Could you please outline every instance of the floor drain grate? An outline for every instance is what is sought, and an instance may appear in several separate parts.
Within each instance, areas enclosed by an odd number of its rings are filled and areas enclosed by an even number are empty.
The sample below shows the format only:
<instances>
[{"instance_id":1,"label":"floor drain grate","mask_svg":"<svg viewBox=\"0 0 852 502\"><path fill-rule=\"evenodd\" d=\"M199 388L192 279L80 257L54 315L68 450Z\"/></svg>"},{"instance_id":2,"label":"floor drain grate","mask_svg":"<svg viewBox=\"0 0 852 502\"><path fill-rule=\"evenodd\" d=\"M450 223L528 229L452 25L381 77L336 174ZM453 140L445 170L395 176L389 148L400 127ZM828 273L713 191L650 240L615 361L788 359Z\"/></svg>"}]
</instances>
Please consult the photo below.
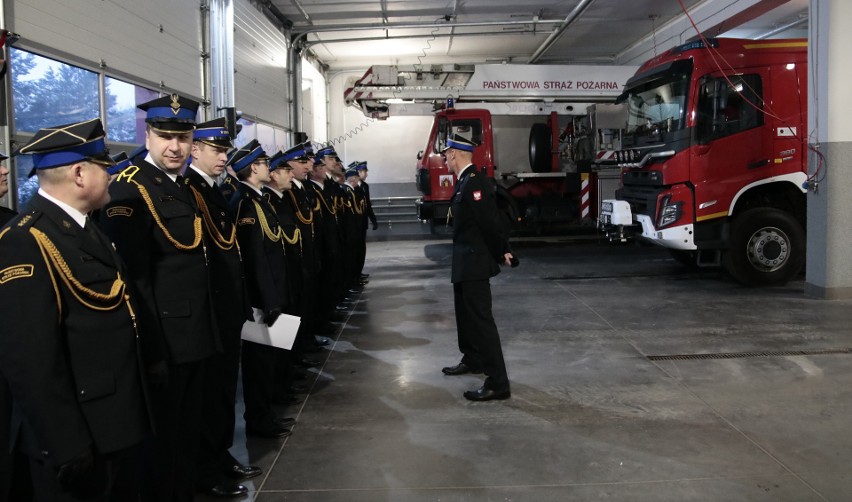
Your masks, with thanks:
<instances>
[{"instance_id":1,"label":"floor drain grate","mask_svg":"<svg viewBox=\"0 0 852 502\"><path fill-rule=\"evenodd\" d=\"M797 356L821 355L840 354L852 354L852 349L848 348L840 348L836 349L791 350L773 351L757 351L741 352L719 353L685 354L673 354L651 355L646 356L647 360L655 361L682 360L730 359L743 358L772 357Z\"/></svg>"}]
</instances>

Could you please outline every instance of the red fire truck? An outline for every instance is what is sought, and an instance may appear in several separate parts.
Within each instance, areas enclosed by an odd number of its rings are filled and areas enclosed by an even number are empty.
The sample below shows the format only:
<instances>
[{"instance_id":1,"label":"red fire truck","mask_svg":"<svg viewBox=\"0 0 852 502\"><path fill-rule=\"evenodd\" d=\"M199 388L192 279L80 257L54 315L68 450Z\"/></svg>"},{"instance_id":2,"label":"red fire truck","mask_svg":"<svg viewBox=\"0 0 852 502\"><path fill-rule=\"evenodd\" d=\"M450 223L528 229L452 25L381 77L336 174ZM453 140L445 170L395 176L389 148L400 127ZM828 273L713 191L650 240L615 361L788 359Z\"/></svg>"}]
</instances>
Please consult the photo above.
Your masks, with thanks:
<instances>
[{"instance_id":1,"label":"red fire truck","mask_svg":"<svg viewBox=\"0 0 852 502\"><path fill-rule=\"evenodd\" d=\"M474 151L474 164L496 179L498 205L515 230L560 229L588 222L597 212L592 203L595 179L589 168L596 152L618 142L617 134L627 121L623 107L611 104L623 89L623 83L637 70L635 66L547 65L486 65L436 65L428 69L391 66L373 66L345 92L347 103L358 105L366 116L379 119L392 119L394 115L431 114L434 118L425 147L417 156L415 183L422 196L417 205L419 219L430 222L434 231L444 228L455 182L440 154L448 135L459 134L480 144Z\"/></svg>"},{"instance_id":2,"label":"red fire truck","mask_svg":"<svg viewBox=\"0 0 852 502\"><path fill-rule=\"evenodd\" d=\"M622 184L614 199L603 201L599 224L613 240L624 240L633 235L668 248L676 259L691 266L722 266L735 279L750 286L781 285L800 273L805 259L806 194L808 189L806 128L807 116L807 40L760 40L720 39L692 41L647 61L628 81L619 101L627 105L628 125L613 162L621 168Z\"/></svg>"}]
</instances>

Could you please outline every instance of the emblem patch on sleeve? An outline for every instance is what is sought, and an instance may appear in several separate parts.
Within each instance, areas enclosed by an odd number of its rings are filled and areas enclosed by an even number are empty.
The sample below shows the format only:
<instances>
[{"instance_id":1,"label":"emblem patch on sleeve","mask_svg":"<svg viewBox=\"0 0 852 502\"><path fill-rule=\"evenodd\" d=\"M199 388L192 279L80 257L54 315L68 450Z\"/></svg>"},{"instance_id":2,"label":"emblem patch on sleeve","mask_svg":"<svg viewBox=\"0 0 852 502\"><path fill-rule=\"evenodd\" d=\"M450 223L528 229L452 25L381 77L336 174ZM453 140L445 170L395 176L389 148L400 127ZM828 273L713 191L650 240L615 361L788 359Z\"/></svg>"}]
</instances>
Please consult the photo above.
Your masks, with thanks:
<instances>
[{"instance_id":1,"label":"emblem patch on sleeve","mask_svg":"<svg viewBox=\"0 0 852 502\"><path fill-rule=\"evenodd\" d=\"M14 265L6 268L0 271L0 285L15 279L32 277L34 269L33 264L21 264L19 265Z\"/></svg>"},{"instance_id":2,"label":"emblem patch on sleeve","mask_svg":"<svg viewBox=\"0 0 852 502\"><path fill-rule=\"evenodd\" d=\"M120 216L128 217L132 216L133 208L128 207L124 206L115 206L107 209L106 213L107 217L111 217Z\"/></svg>"},{"instance_id":3,"label":"emblem patch on sleeve","mask_svg":"<svg viewBox=\"0 0 852 502\"><path fill-rule=\"evenodd\" d=\"M480 201L482 198L482 192L479 190L477 190L472 193L474 201Z\"/></svg>"}]
</instances>

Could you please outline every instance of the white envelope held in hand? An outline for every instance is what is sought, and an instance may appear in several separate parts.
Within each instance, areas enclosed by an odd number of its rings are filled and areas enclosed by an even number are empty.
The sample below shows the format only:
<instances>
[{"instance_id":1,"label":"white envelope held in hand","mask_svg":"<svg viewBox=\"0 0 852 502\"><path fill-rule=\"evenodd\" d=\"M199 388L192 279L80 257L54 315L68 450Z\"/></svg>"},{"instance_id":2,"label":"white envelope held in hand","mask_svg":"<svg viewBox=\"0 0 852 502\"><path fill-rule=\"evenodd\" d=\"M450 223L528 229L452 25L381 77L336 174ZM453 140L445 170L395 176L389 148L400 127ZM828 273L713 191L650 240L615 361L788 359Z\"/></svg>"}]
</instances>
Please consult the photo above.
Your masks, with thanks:
<instances>
[{"instance_id":1,"label":"white envelope held in hand","mask_svg":"<svg viewBox=\"0 0 852 502\"><path fill-rule=\"evenodd\" d=\"M300 323L300 317L283 314L279 316L272 326L268 326L262 322L263 317L263 313L260 309L252 308L255 321L246 321L243 326L241 338L244 340L288 350L292 349Z\"/></svg>"}]
</instances>

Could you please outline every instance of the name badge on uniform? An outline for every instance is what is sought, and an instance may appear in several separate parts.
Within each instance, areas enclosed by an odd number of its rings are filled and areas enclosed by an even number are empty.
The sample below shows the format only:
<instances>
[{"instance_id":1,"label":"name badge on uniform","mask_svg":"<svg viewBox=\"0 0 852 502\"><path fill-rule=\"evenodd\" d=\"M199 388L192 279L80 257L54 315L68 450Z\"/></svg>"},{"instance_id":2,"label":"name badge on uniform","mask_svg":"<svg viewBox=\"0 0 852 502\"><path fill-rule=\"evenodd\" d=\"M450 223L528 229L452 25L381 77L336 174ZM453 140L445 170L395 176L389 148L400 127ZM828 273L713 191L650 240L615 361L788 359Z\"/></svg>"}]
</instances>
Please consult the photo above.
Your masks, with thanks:
<instances>
[{"instance_id":1,"label":"name badge on uniform","mask_svg":"<svg viewBox=\"0 0 852 502\"><path fill-rule=\"evenodd\" d=\"M482 194L481 190L477 190L472 193L474 201L480 201L482 198Z\"/></svg>"},{"instance_id":2,"label":"name badge on uniform","mask_svg":"<svg viewBox=\"0 0 852 502\"><path fill-rule=\"evenodd\" d=\"M30 264L20 264L8 267L0 271L0 285L15 279L27 278L33 276L34 269L34 265Z\"/></svg>"},{"instance_id":3,"label":"name badge on uniform","mask_svg":"<svg viewBox=\"0 0 852 502\"><path fill-rule=\"evenodd\" d=\"M133 208L124 206L113 206L115 207L108 208L106 212L107 216L111 218L118 216L127 217L131 217L133 212Z\"/></svg>"}]
</instances>

